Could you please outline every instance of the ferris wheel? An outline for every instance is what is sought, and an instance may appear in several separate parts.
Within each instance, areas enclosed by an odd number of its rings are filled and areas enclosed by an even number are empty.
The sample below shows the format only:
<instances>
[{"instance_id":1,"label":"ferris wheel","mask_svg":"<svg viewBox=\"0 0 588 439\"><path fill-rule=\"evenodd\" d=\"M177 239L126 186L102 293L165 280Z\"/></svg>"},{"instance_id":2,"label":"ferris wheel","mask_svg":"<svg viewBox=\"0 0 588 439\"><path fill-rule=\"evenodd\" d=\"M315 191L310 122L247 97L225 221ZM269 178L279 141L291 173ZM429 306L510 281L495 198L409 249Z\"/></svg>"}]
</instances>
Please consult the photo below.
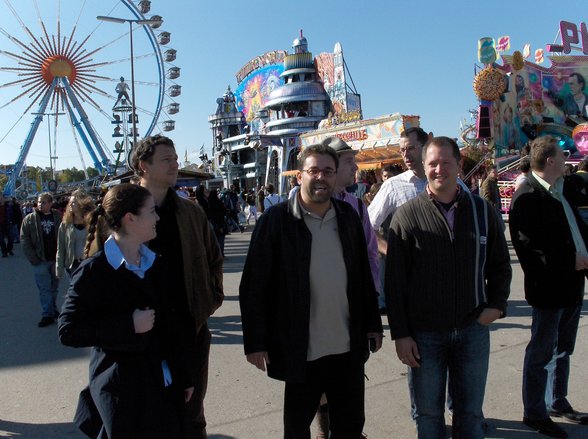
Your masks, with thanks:
<instances>
[{"instance_id":1,"label":"ferris wheel","mask_svg":"<svg viewBox=\"0 0 588 439\"><path fill-rule=\"evenodd\" d=\"M57 160L73 163L85 170L88 158L101 173L114 173L123 168L134 139L174 129L175 123L171 116L180 110L176 99L181 93L181 86L174 81L180 76L180 68L175 65L176 51L170 47L171 34L161 29L162 17L151 13L151 1L35 0L3 0L5 18L0 26L0 107L0 147L2 162L13 164L8 171L9 179L3 193L13 195L17 189L16 183L28 159L49 164L52 170L56 170Z\"/></svg>"}]
</instances>

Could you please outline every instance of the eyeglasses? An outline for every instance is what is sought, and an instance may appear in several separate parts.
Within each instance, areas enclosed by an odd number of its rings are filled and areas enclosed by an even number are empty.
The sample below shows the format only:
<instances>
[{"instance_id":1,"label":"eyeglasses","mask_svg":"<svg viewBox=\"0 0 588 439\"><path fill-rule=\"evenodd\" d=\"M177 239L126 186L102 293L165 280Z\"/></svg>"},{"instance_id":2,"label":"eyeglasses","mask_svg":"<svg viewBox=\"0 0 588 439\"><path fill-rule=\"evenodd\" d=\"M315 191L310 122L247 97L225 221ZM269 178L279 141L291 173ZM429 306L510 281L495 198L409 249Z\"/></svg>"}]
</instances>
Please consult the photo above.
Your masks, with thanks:
<instances>
[{"instance_id":1,"label":"eyeglasses","mask_svg":"<svg viewBox=\"0 0 588 439\"><path fill-rule=\"evenodd\" d=\"M417 148L413 145L407 147L403 147L399 148L399 152L402 154L404 154L410 151L411 152L415 150Z\"/></svg>"},{"instance_id":2,"label":"eyeglasses","mask_svg":"<svg viewBox=\"0 0 588 439\"><path fill-rule=\"evenodd\" d=\"M323 176L328 178L334 176L337 172L331 168L320 169L318 168L311 168L309 169L302 169L301 172L306 172L309 176L313 177L317 177L321 172Z\"/></svg>"}]
</instances>

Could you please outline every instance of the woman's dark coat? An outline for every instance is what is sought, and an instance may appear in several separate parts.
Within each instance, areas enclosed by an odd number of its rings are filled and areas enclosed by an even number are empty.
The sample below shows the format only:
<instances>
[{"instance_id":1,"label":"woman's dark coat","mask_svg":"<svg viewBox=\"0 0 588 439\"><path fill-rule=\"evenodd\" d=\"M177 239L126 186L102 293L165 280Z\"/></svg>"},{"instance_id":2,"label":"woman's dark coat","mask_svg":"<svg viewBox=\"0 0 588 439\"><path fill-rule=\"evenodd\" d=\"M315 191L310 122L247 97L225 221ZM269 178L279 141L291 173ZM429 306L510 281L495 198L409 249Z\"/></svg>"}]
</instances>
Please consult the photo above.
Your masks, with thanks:
<instances>
[{"instance_id":1,"label":"woman's dark coat","mask_svg":"<svg viewBox=\"0 0 588 439\"><path fill-rule=\"evenodd\" d=\"M142 280L122 265L116 271L109 263L102 251L82 263L75 273L59 318L59 338L64 345L75 347L92 347L89 386L81 392L75 419L76 425L90 437L114 439L180 437L180 413L183 391L194 384L188 364L194 353L189 351L190 344L184 341L189 331L178 326L180 319L174 318L174 311L166 304L165 289L165 273L159 256ZM143 334L135 334L132 314L134 309L155 309L155 324L152 330ZM165 359L168 363L172 376L172 385L165 388L161 362Z\"/></svg>"}]
</instances>

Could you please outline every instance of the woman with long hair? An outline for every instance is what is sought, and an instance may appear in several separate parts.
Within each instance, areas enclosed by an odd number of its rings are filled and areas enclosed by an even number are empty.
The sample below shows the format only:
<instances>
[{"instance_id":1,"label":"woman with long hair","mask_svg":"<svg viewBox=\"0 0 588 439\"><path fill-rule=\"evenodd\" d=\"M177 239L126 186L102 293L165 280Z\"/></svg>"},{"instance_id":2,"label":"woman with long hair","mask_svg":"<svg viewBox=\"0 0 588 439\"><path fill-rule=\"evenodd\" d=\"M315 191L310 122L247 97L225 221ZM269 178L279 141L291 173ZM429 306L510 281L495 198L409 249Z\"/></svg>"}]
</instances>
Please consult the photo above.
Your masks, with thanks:
<instances>
[{"instance_id":1,"label":"woman with long hair","mask_svg":"<svg viewBox=\"0 0 588 439\"><path fill-rule=\"evenodd\" d=\"M62 279L65 270L70 277L79 265L83 257L87 234L87 218L94 209L95 205L91 197L85 192L79 189L72 192L67 204L63 218L58 231L56 263L56 277Z\"/></svg>"},{"instance_id":2,"label":"woman with long hair","mask_svg":"<svg viewBox=\"0 0 588 439\"><path fill-rule=\"evenodd\" d=\"M189 350L188 332L179 330L174 310L167 304L165 291L166 275L161 259L144 244L155 238L158 218L153 197L144 187L130 184L121 184L110 189L103 201L93 212L90 219L86 249L89 250L94 240L98 240L100 250L82 262L69 288L59 321L59 338L64 345L75 347L92 347L89 385L81 392L75 419L76 425L88 436L94 438L170 438L182 438L182 405L191 399L194 388L193 368L188 362L196 355ZM111 235L103 242L105 236L97 227L100 222L109 229Z\"/></svg>"}]
</instances>

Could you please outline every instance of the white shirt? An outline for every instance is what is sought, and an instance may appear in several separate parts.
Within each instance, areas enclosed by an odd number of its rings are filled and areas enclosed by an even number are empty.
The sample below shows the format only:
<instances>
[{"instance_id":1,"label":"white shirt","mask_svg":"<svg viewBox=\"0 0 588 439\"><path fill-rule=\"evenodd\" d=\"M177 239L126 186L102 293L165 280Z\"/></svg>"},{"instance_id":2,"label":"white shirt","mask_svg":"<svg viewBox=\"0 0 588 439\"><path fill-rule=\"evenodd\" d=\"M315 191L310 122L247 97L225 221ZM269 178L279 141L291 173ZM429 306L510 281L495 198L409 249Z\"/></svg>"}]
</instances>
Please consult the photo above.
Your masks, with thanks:
<instances>
[{"instance_id":1,"label":"white shirt","mask_svg":"<svg viewBox=\"0 0 588 439\"><path fill-rule=\"evenodd\" d=\"M419 194L424 191L427 183L426 179L421 179L416 176L412 170L408 170L398 175L387 179L382 185L368 208L368 212L372 226L377 231L389 215L393 215L401 205L414 198Z\"/></svg>"}]
</instances>

